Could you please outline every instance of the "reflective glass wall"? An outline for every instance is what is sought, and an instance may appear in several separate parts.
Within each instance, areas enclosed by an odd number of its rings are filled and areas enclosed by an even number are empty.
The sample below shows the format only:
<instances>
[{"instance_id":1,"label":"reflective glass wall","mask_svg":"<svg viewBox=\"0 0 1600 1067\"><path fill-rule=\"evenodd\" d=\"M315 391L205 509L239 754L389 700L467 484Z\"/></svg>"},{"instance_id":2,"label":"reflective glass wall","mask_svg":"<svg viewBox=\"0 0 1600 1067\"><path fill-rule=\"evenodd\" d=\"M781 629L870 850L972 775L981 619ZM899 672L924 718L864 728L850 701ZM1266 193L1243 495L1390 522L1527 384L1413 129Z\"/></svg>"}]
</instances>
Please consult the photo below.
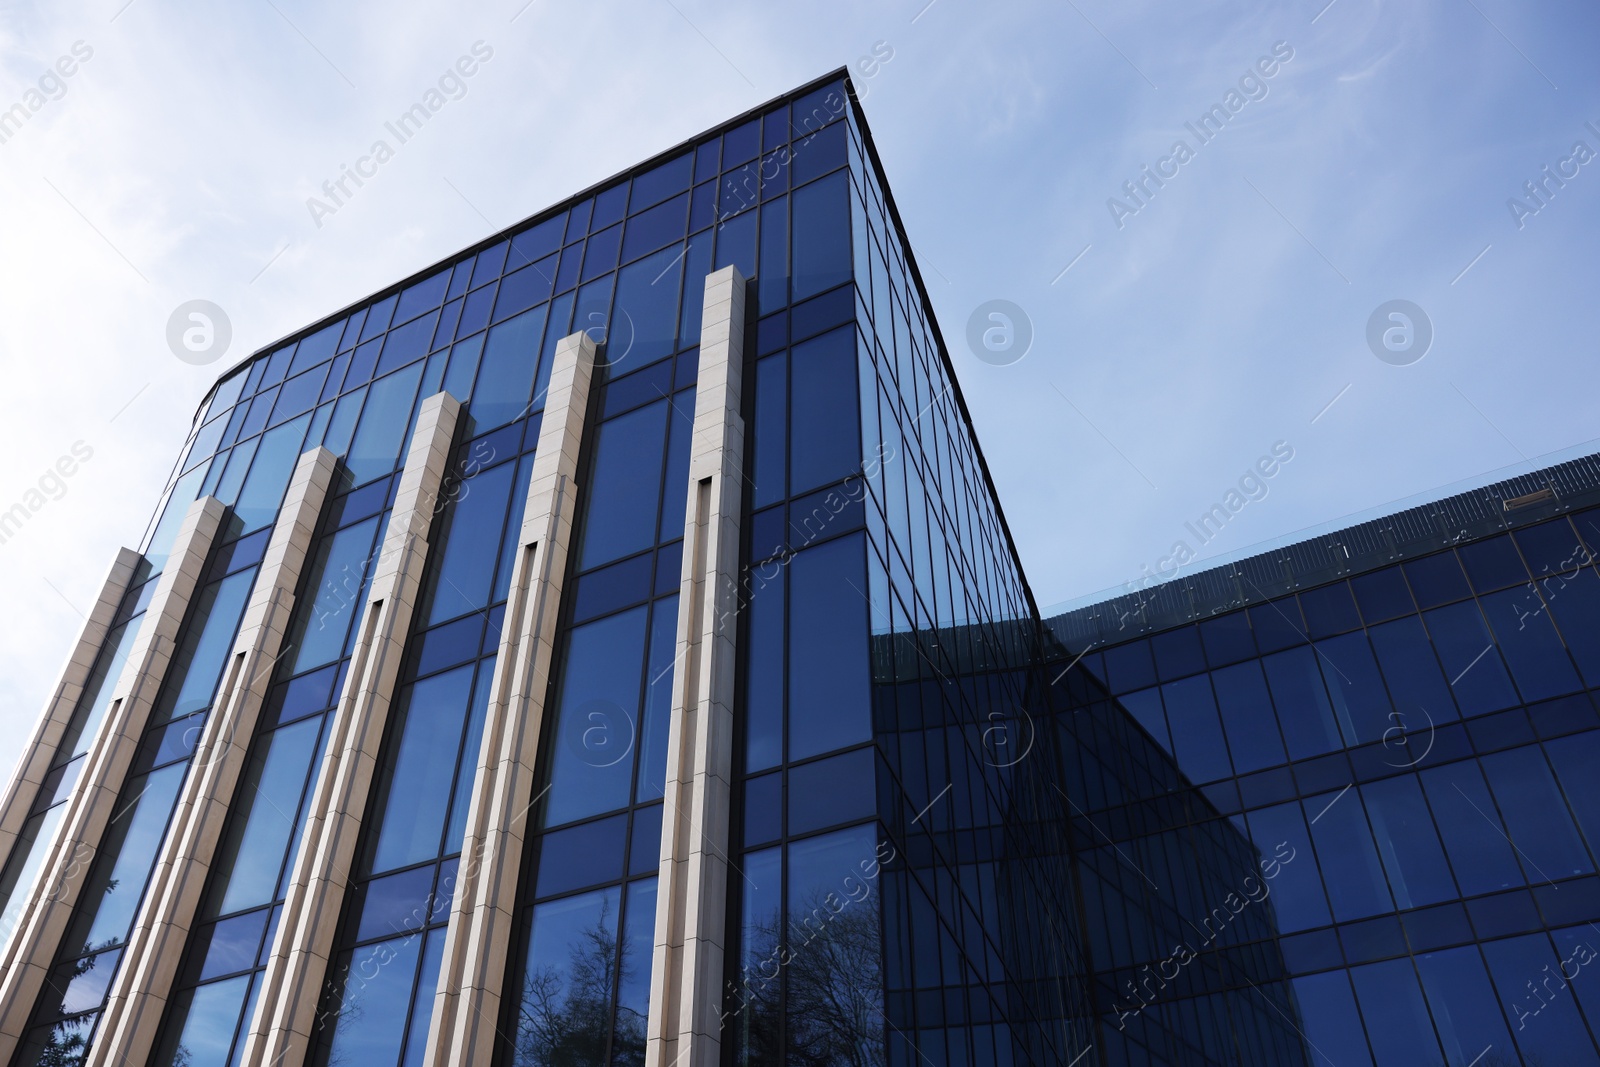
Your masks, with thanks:
<instances>
[{"instance_id":1,"label":"reflective glass wall","mask_svg":"<svg viewBox=\"0 0 1600 1067\"><path fill-rule=\"evenodd\" d=\"M1334 1062L1360 1064L1599 1063L1600 1000L1581 975L1600 944L1593 922L1600 913L1600 790L1600 725L1590 688L1600 684L1600 514L1581 510L1333 581L1094 651L1083 661L1227 820L1265 855L1293 852L1272 885L1281 948L1308 1041Z\"/></svg>"}]
</instances>

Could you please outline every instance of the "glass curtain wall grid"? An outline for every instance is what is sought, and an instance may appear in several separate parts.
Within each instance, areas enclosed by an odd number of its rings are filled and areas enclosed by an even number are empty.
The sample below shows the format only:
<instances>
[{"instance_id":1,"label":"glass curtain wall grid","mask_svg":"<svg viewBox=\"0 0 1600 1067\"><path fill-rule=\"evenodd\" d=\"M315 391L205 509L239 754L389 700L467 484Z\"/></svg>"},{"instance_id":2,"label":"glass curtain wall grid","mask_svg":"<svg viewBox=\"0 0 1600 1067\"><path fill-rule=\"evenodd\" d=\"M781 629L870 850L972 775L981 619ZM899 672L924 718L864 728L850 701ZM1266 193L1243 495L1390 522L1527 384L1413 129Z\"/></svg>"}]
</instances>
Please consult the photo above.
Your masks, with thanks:
<instances>
[{"instance_id":1,"label":"glass curtain wall grid","mask_svg":"<svg viewBox=\"0 0 1600 1067\"><path fill-rule=\"evenodd\" d=\"M1525 524L1232 610L1095 650L1082 661L1208 801L1185 818L1190 832L1224 818L1266 854L1280 848L1296 856L1272 885L1280 948L1308 1040L1338 1063L1462 1062L1596 1062L1600 1003L1577 976L1592 953L1600 906L1600 797L1594 786L1600 727L1591 689L1600 683L1600 509L1588 508ZM1124 826L1113 801L1096 818Z\"/></svg>"}]
</instances>

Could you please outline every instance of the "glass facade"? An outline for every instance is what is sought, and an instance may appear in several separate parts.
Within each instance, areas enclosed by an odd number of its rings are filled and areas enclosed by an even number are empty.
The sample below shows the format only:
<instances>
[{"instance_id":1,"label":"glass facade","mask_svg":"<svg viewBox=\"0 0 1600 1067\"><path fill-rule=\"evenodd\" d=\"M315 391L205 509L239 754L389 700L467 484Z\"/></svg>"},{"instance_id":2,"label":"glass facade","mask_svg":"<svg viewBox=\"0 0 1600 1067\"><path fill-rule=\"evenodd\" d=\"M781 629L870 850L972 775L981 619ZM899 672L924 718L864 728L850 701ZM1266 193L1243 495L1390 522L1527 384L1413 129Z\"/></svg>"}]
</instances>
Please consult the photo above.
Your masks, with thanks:
<instances>
[{"instance_id":1,"label":"glass facade","mask_svg":"<svg viewBox=\"0 0 1600 1067\"><path fill-rule=\"evenodd\" d=\"M1419 536L1411 553L1377 545L1346 556L1345 576L1296 584L1299 592L1220 604L1196 621L1147 620L1123 603L1049 620L1058 633L1097 627L1109 635L1120 616L1139 637L1097 643L1081 664L1137 720L1144 743L1168 756L1206 801L1183 820L1191 830L1244 835L1262 852L1293 854L1271 886L1279 952L1307 1043L1339 1064L1599 1063L1600 1005L1580 977L1600 916L1595 775L1600 729L1590 688L1600 682L1600 576L1595 570L1600 510L1580 506L1596 497L1567 469L1528 476L1534 483L1570 479L1560 498L1547 490L1530 512L1502 506L1520 487L1502 484L1428 508L1457 518L1454 545L1442 549ZM1110 797L1086 813L1103 827L1128 826L1127 800ZM1235 576L1284 560L1261 556L1230 567ZM1407 529L1398 516L1370 524L1381 531ZM1114 838L1129 848L1141 838L1122 832Z\"/></svg>"},{"instance_id":2,"label":"glass facade","mask_svg":"<svg viewBox=\"0 0 1600 1067\"><path fill-rule=\"evenodd\" d=\"M273 1006L302 846L332 813L352 817L351 861L327 893L328 939L309 968L315 1023L295 1063L421 1064L448 958L471 812L485 803L488 728L509 711L513 579L559 340L586 331L598 348L570 485L571 536L538 691L537 753L503 898L505 955L489 1062L522 1067L644 1064L671 907L662 858L697 831L667 789L688 657L685 528L701 371L705 279L731 265L747 280L738 412L739 544L724 624L733 641L725 883L696 905L723 953L710 985L675 991L711 1006L724 1065L1357 1064L1595 1063L1599 1002L1579 971L1596 956L1600 727L1588 687L1600 685L1600 517L1600 466L1588 461L1411 512L1042 620L1011 540L870 132L843 73L835 73L679 146L261 352L223 378L204 404L64 737L0 867L0 946L64 873L40 870L88 762L184 514L202 496L226 506L135 757L66 923L8 1054L14 1066L135 1061L165 1067L239 1064ZM281 646L204 872L146 1048L109 1047L130 941L253 588L280 562L266 549L300 455L320 444L339 460L297 574ZM426 544L360 811L318 811L332 740L353 710L387 545L424 526ZM404 527L408 442L439 392L462 402L432 509Z\"/></svg>"}]
</instances>

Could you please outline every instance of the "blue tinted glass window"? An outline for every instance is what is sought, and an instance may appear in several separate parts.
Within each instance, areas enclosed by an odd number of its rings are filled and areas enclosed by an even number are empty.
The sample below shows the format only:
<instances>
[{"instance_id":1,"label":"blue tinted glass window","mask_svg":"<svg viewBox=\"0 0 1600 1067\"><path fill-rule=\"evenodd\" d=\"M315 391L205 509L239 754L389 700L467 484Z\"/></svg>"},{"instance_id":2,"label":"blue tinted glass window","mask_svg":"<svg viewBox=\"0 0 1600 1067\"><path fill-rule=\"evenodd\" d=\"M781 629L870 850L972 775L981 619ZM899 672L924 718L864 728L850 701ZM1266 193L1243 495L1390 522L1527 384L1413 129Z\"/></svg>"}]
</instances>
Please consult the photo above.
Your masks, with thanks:
<instances>
[{"instance_id":1,"label":"blue tinted glass window","mask_svg":"<svg viewBox=\"0 0 1600 1067\"><path fill-rule=\"evenodd\" d=\"M404 323L427 311L439 307L444 301L444 297L450 278L450 271L446 269L412 285L400 294L394 318L395 323Z\"/></svg>"},{"instance_id":2,"label":"blue tinted glass window","mask_svg":"<svg viewBox=\"0 0 1600 1067\"><path fill-rule=\"evenodd\" d=\"M753 568L749 576L748 606L745 611L749 627L744 643L746 687L746 770L757 770L777 765L782 759L783 670L785 613L783 567L770 566L771 574L763 567Z\"/></svg>"},{"instance_id":3,"label":"blue tinted glass window","mask_svg":"<svg viewBox=\"0 0 1600 1067\"><path fill-rule=\"evenodd\" d=\"M817 131L793 145L793 179L797 186L844 165L847 157L847 138L846 127L842 124L836 124Z\"/></svg>"},{"instance_id":4,"label":"blue tinted glass window","mask_svg":"<svg viewBox=\"0 0 1600 1067\"><path fill-rule=\"evenodd\" d=\"M1475 760L1422 771L1421 779L1458 883L1464 895L1474 895L1520 885L1523 881L1512 847L1500 823L1494 804Z\"/></svg>"},{"instance_id":5,"label":"blue tinted glass window","mask_svg":"<svg viewBox=\"0 0 1600 1067\"><path fill-rule=\"evenodd\" d=\"M373 829L376 842L368 870L379 873L438 856L448 811L457 759L470 702L473 668L463 667L416 683L402 698L392 730L392 767L385 772L383 790L374 810L381 812Z\"/></svg>"},{"instance_id":6,"label":"blue tinted glass window","mask_svg":"<svg viewBox=\"0 0 1600 1067\"><path fill-rule=\"evenodd\" d=\"M152 725L186 716L209 707L216 691L255 577L253 570L235 574L202 590L191 613L183 643L169 668L166 685L150 719Z\"/></svg>"},{"instance_id":7,"label":"blue tinted glass window","mask_svg":"<svg viewBox=\"0 0 1600 1067\"><path fill-rule=\"evenodd\" d=\"M651 963L654 940L657 882L653 878L633 882L627 888L626 913L620 945L621 956L617 968L619 978L614 1031L612 1041L612 1062L619 1067L642 1067L645 1061Z\"/></svg>"},{"instance_id":8,"label":"blue tinted glass window","mask_svg":"<svg viewBox=\"0 0 1600 1067\"><path fill-rule=\"evenodd\" d=\"M448 509L443 528L434 547L435 568L422 615L429 626L488 606L501 537L512 492L516 463L503 463L459 484L455 499Z\"/></svg>"},{"instance_id":9,"label":"blue tinted glass window","mask_svg":"<svg viewBox=\"0 0 1600 1067\"><path fill-rule=\"evenodd\" d=\"M1350 583L1363 618L1369 624L1380 622L1416 611L1400 567L1391 567L1353 578Z\"/></svg>"},{"instance_id":10,"label":"blue tinted glass window","mask_svg":"<svg viewBox=\"0 0 1600 1067\"><path fill-rule=\"evenodd\" d=\"M652 609L649 661L642 728L639 743L639 778L635 796L635 803L661 798L664 794L675 660L677 655L676 636L678 617L678 597L672 596L657 600Z\"/></svg>"},{"instance_id":11,"label":"blue tinted glass window","mask_svg":"<svg viewBox=\"0 0 1600 1067\"><path fill-rule=\"evenodd\" d=\"M683 256L682 248L669 248L629 266L619 272L614 306L607 338L607 358L614 364L626 363L629 367L645 365L672 353L678 326L678 302Z\"/></svg>"},{"instance_id":12,"label":"blue tinted glass window","mask_svg":"<svg viewBox=\"0 0 1600 1067\"><path fill-rule=\"evenodd\" d=\"M794 299L799 300L842 283L850 278L852 258L850 243L847 173L840 172L797 190L793 197L793 283Z\"/></svg>"},{"instance_id":13,"label":"blue tinted glass window","mask_svg":"<svg viewBox=\"0 0 1600 1067\"><path fill-rule=\"evenodd\" d=\"M1476 715L1505 708L1517 703L1517 697L1476 603L1467 602L1426 612L1424 617L1454 693L1464 715Z\"/></svg>"},{"instance_id":14,"label":"blue tinted glass window","mask_svg":"<svg viewBox=\"0 0 1600 1067\"><path fill-rule=\"evenodd\" d=\"M1213 781L1231 775L1227 749L1213 696L1209 677L1202 675L1161 686L1172 738L1174 755L1186 775L1196 783Z\"/></svg>"},{"instance_id":15,"label":"blue tinted glass window","mask_svg":"<svg viewBox=\"0 0 1600 1067\"><path fill-rule=\"evenodd\" d=\"M787 452L787 355L781 354L758 361L756 365L754 388L753 460L751 474L752 507L758 508L784 498L786 494L785 471Z\"/></svg>"},{"instance_id":16,"label":"blue tinted glass window","mask_svg":"<svg viewBox=\"0 0 1600 1067\"><path fill-rule=\"evenodd\" d=\"M507 262L508 270L514 271L543 259L559 251L567 217L562 213L537 224L516 235L512 240Z\"/></svg>"},{"instance_id":17,"label":"blue tinted glass window","mask_svg":"<svg viewBox=\"0 0 1600 1067\"><path fill-rule=\"evenodd\" d=\"M540 841L539 871L536 892L538 896L554 895L577 888L584 888L622 877L626 850L627 814L620 814L615 817L591 821L543 835Z\"/></svg>"},{"instance_id":18,"label":"blue tinted glass window","mask_svg":"<svg viewBox=\"0 0 1600 1067\"><path fill-rule=\"evenodd\" d=\"M75 954L122 943L130 929L187 768L181 762L152 773L142 780L130 781L126 794L133 798L119 804L117 820L113 821L97 852L95 864L80 893L81 908L63 943L63 954Z\"/></svg>"},{"instance_id":19,"label":"blue tinted glass window","mask_svg":"<svg viewBox=\"0 0 1600 1067\"><path fill-rule=\"evenodd\" d=\"M715 270L733 264L745 279L754 278L757 272L757 257L756 252L758 215L753 212L746 212L723 223L717 230L717 245Z\"/></svg>"},{"instance_id":20,"label":"blue tinted glass window","mask_svg":"<svg viewBox=\"0 0 1600 1067\"><path fill-rule=\"evenodd\" d=\"M1355 629L1360 623L1349 587L1345 582L1337 582L1325 587L1304 592L1300 596L1301 606L1306 620L1308 636L1315 639Z\"/></svg>"},{"instance_id":21,"label":"blue tinted glass window","mask_svg":"<svg viewBox=\"0 0 1600 1067\"><path fill-rule=\"evenodd\" d=\"M1315 646L1338 722L1348 742L1353 745L1381 740L1396 721L1391 717L1392 707L1370 646L1364 633L1356 632L1320 641Z\"/></svg>"},{"instance_id":22,"label":"blue tinted glass window","mask_svg":"<svg viewBox=\"0 0 1600 1067\"><path fill-rule=\"evenodd\" d=\"M1296 599L1291 598L1255 605L1247 609L1258 645L1264 654L1302 643L1307 639Z\"/></svg>"},{"instance_id":23,"label":"blue tinted glass window","mask_svg":"<svg viewBox=\"0 0 1600 1067\"><path fill-rule=\"evenodd\" d=\"M186 1018L185 1025L168 1039L153 1061L159 1067L181 1067L227 1064L235 1033L251 980L245 975L230 980L203 986L181 996L178 1002L178 1018Z\"/></svg>"},{"instance_id":24,"label":"blue tinted glass window","mask_svg":"<svg viewBox=\"0 0 1600 1067\"><path fill-rule=\"evenodd\" d=\"M1153 688L1125 694L1118 699L1121 704L1168 753L1172 754L1172 742L1166 722L1159 689Z\"/></svg>"},{"instance_id":25,"label":"blue tinted glass window","mask_svg":"<svg viewBox=\"0 0 1600 1067\"><path fill-rule=\"evenodd\" d=\"M574 628L568 633L555 719L557 726L550 751L550 787L547 796L546 825L556 825L625 806L630 798L632 773L631 757L636 742L642 671L644 665L647 611L643 606Z\"/></svg>"},{"instance_id":26,"label":"blue tinted glass window","mask_svg":"<svg viewBox=\"0 0 1600 1067\"><path fill-rule=\"evenodd\" d=\"M397 300L397 295L392 295L369 307L367 316L360 334L360 340L364 342L379 336L388 328Z\"/></svg>"},{"instance_id":27,"label":"blue tinted glass window","mask_svg":"<svg viewBox=\"0 0 1600 1067\"><path fill-rule=\"evenodd\" d=\"M276 423L303 413L315 406L320 395L326 367L289 379L280 390L271 421Z\"/></svg>"},{"instance_id":28,"label":"blue tinted glass window","mask_svg":"<svg viewBox=\"0 0 1600 1067\"><path fill-rule=\"evenodd\" d=\"M1581 689L1582 684L1539 596L1529 585L1484 596L1481 602L1524 701L1536 701Z\"/></svg>"},{"instance_id":29,"label":"blue tinted glass window","mask_svg":"<svg viewBox=\"0 0 1600 1067\"><path fill-rule=\"evenodd\" d=\"M669 403L664 400L603 423L597 431L579 562L586 569L638 552L654 543L661 486L661 473Z\"/></svg>"},{"instance_id":30,"label":"blue tinted glass window","mask_svg":"<svg viewBox=\"0 0 1600 1067\"><path fill-rule=\"evenodd\" d=\"M1414 1067L1418 1064L1435 1062L1439 1057L1439 1048L1434 1038L1428 1012L1415 974L1409 960L1396 960L1352 969L1351 974L1378 1067Z\"/></svg>"},{"instance_id":31,"label":"blue tinted glass window","mask_svg":"<svg viewBox=\"0 0 1600 1067\"><path fill-rule=\"evenodd\" d=\"M753 119L744 125L729 131L723 135L723 157L722 164L725 170L755 157L759 149L759 119Z\"/></svg>"},{"instance_id":32,"label":"blue tinted glass window","mask_svg":"<svg viewBox=\"0 0 1600 1067\"><path fill-rule=\"evenodd\" d=\"M876 812L875 775L873 749L867 748L804 764L790 771L788 827L791 834L800 834L869 817Z\"/></svg>"},{"instance_id":33,"label":"blue tinted glass window","mask_svg":"<svg viewBox=\"0 0 1600 1067\"><path fill-rule=\"evenodd\" d=\"M758 308L762 311L779 308L788 302L789 264L788 201L785 196L764 205L761 210L760 252L757 279Z\"/></svg>"},{"instance_id":34,"label":"blue tinted glass window","mask_svg":"<svg viewBox=\"0 0 1600 1067\"><path fill-rule=\"evenodd\" d=\"M1350 790L1306 798L1304 805L1336 921L1343 921L1364 917L1390 910L1393 906L1358 791Z\"/></svg>"},{"instance_id":35,"label":"blue tinted glass window","mask_svg":"<svg viewBox=\"0 0 1600 1067\"><path fill-rule=\"evenodd\" d=\"M1251 839L1263 858L1276 860L1278 867L1266 869L1265 873L1277 872L1271 883L1279 929L1285 933L1325 925L1331 920L1323 884L1300 802L1292 802L1249 812L1247 816Z\"/></svg>"},{"instance_id":36,"label":"blue tinted glass window","mask_svg":"<svg viewBox=\"0 0 1600 1067\"><path fill-rule=\"evenodd\" d=\"M513 1039L518 1067L548 1064L593 1064L602 1062L593 1052L597 1038L603 1044L613 996L609 977L616 972L612 954L616 946L621 887L613 887L544 903L534 909L525 963L520 1009L515 1012L518 1027Z\"/></svg>"},{"instance_id":37,"label":"blue tinted glass window","mask_svg":"<svg viewBox=\"0 0 1600 1067\"><path fill-rule=\"evenodd\" d=\"M473 391L473 399L469 409L477 432L495 428L527 413L536 367L535 356L544 327L547 308L534 309L498 325L489 332Z\"/></svg>"},{"instance_id":38,"label":"blue tinted glass window","mask_svg":"<svg viewBox=\"0 0 1600 1067\"><path fill-rule=\"evenodd\" d=\"M626 262L680 240L685 235L689 196L685 193L632 217L627 221L623 243L621 259Z\"/></svg>"},{"instance_id":39,"label":"blue tinted glass window","mask_svg":"<svg viewBox=\"0 0 1600 1067\"><path fill-rule=\"evenodd\" d=\"M1151 648L1161 680L1168 681L1186 676L1205 669L1205 661L1196 627L1185 626L1151 636Z\"/></svg>"},{"instance_id":40,"label":"blue tinted glass window","mask_svg":"<svg viewBox=\"0 0 1600 1067\"><path fill-rule=\"evenodd\" d=\"M1565 994L1541 996L1538 991L1548 969L1554 973L1563 962L1554 952L1548 936L1539 934L1489 942L1483 945L1483 952L1524 1062L1573 1063L1593 1060L1593 1047L1573 998ZM1566 963L1568 973L1572 973L1572 963Z\"/></svg>"},{"instance_id":41,"label":"blue tinted glass window","mask_svg":"<svg viewBox=\"0 0 1600 1067\"><path fill-rule=\"evenodd\" d=\"M1513 543L1508 535L1501 535L1463 545L1459 550L1463 565L1475 589L1480 593L1527 582L1528 575Z\"/></svg>"},{"instance_id":42,"label":"blue tinted glass window","mask_svg":"<svg viewBox=\"0 0 1600 1067\"><path fill-rule=\"evenodd\" d=\"M1561 790L1537 745L1484 756L1482 766L1511 837L1523 861L1529 884L1591 872L1593 868L1587 851L1573 823Z\"/></svg>"},{"instance_id":43,"label":"blue tinted glass window","mask_svg":"<svg viewBox=\"0 0 1600 1067\"><path fill-rule=\"evenodd\" d=\"M502 273L509 247L509 242L501 241L478 254L474 267L471 285L474 289L493 280Z\"/></svg>"},{"instance_id":44,"label":"blue tinted glass window","mask_svg":"<svg viewBox=\"0 0 1600 1067\"><path fill-rule=\"evenodd\" d=\"M309 601L299 612L292 631L290 672L298 674L339 658L352 622L363 610L360 595L375 550L374 537L380 520L373 518L323 539L306 588Z\"/></svg>"},{"instance_id":45,"label":"blue tinted glass window","mask_svg":"<svg viewBox=\"0 0 1600 1067\"><path fill-rule=\"evenodd\" d=\"M345 979L337 1011L332 1018L332 1034L324 1039L328 1042L327 1063L393 1064L399 1061L406 1033L406 1020L416 981L423 938L412 935L357 949L348 957L341 971Z\"/></svg>"},{"instance_id":46,"label":"blue tinted glass window","mask_svg":"<svg viewBox=\"0 0 1600 1067\"><path fill-rule=\"evenodd\" d=\"M850 325L794 347L791 356L790 492L795 495L842 478L859 469L861 456L858 400L856 396L856 331Z\"/></svg>"},{"instance_id":47,"label":"blue tinted glass window","mask_svg":"<svg viewBox=\"0 0 1600 1067\"><path fill-rule=\"evenodd\" d=\"M442 388L459 401L465 402L470 398L484 342L484 335L479 334L467 340L456 343L452 348Z\"/></svg>"},{"instance_id":48,"label":"blue tinted glass window","mask_svg":"<svg viewBox=\"0 0 1600 1067\"><path fill-rule=\"evenodd\" d=\"M1243 612L1233 612L1200 622L1199 629L1208 660L1214 666L1231 663L1255 656L1256 650L1247 615Z\"/></svg>"},{"instance_id":49,"label":"blue tinted glass window","mask_svg":"<svg viewBox=\"0 0 1600 1067\"><path fill-rule=\"evenodd\" d=\"M422 370L419 364L372 383L346 462L351 484L358 485L392 472L400 460Z\"/></svg>"},{"instance_id":50,"label":"blue tinted glass window","mask_svg":"<svg viewBox=\"0 0 1600 1067\"><path fill-rule=\"evenodd\" d=\"M598 231L622 219L629 194L629 182L624 182L598 193L593 200L593 213L589 223L591 232Z\"/></svg>"},{"instance_id":51,"label":"blue tinted glass window","mask_svg":"<svg viewBox=\"0 0 1600 1067\"><path fill-rule=\"evenodd\" d=\"M1469 1064L1486 1050L1496 1048L1509 1051L1515 1048L1503 1021L1501 1010L1478 949L1470 946L1441 952L1418 954L1416 963L1447 1061L1452 1064Z\"/></svg>"},{"instance_id":52,"label":"blue tinted glass window","mask_svg":"<svg viewBox=\"0 0 1600 1067\"><path fill-rule=\"evenodd\" d=\"M1285 763L1286 756L1275 715L1260 666L1254 662L1240 664L1215 671L1213 677L1217 700L1236 771L1242 774Z\"/></svg>"},{"instance_id":53,"label":"blue tinted glass window","mask_svg":"<svg viewBox=\"0 0 1600 1067\"><path fill-rule=\"evenodd\" d=\"M1393 723L1405 729L1421 729L1426 723L1449 721L1458 717L1448 684L1436 660L1428 637L1419 619L1406 618L1369 629L1370 638L1387 684L1396 717Z\"/></svg>"},{"instance_id":54,"label":"blue tinted glass window","mask_svg":"<svg viewBox=\"0 0 1600 1067\"><path fill-rule=\"evenodd\" d=\"M299 455L302 441L310 420L309 415L305 415L268 432L263 437L234 507L234 516L239 522L241 532L247 533L271 524L277 513Z\"/></svg>"},{"instance_id":55,"label":"blue tinted glass window","mask_svg":"<svg viewBox=\"0 0 1600 1067\"><path fill-rule=\"evenodd\" d=\"M506 276L499 287L494 313L494 321L500 321L549 299L553 289L556 265L553 258L533 264Z\"/></svg>"},{"instance_id":56,"label":"blue tinted glass window","mask_svg":"<svg viewBox=\"0 0 1600 1067\"><path fill-rule=\"evenodd\" d=\"M870 739L871 731L867 626L864 592L866 585L862 535L841 538L796 554L790 562L789 619L789 758L799 759Z\"/></svg>"},{"instance_id":57,"label":"blue tinted glass window","mask_svg":"<svg viewBox=\"0 0 1600 1067\"><path fill-rule=\"evenodd\" d=\"M217 872L212 884L209 915L227 914L272 902L295 825L296 814L318 744L322 724L320 719L307 719L271 733L270 740L253 754L230 823L230 832L212 868Z\"/></svg>"},{"instance_id":58,"label":"blue tinted glass window","mask_svg":"<svg viewBox=\"0 0 1600 1067\"><path fill-rule=\"evenodd\" d=\"M1314 651L1309 648L1299 648L1265 657L1262 661L1291 759L1300 759L1343 747Z\"/></svg>"},{"instance_id":59,"label":"blue tinted glass window","mask_svg":"<svg viewBox=\"0 0 1600 1067\"><path fill-rule=\"evenodd\" d=\"M1402 565L1418 604L1424 609L1462 599L1470 595L1470 589L1454 552L1447 551L1407 562Z\"/></svg>"},{"instance_id":60,"label":"blue tinted glass window","mask_svg":"<svg viewBox=\"0 0 1600 1067\"><path fill-rule=\"evenodd\" d=\"M594 234L588 238L581 280L587 282L615 268L618 264L622 227L615 226Z\"/></svg>"},{"instance_id":61,"label":"blue tinted glass window","mask_svg":"<svg viewBox=\"0 0 1600 1067\"><path fill-rule=\"evenodd\" d=\"M495 301L496 287L489 286L469 294L465 300L455 332L455 337L462 338L481 330L489 323L491 311Z\"/></svg>"},{"instance_id":62,"label":"blue tinted glass window","mask_svg":"<svg viewBox=\"0 0 1600 1067\"><path fill-rule=\"evenodd\" d=\"M1401 776L1367 784L1362 789L1374 838L1388 876L1388 883L1399 909L1412 908L1454 898L1457 891L1418 780L1413 776Z\"/></svg>"}]
</instances>

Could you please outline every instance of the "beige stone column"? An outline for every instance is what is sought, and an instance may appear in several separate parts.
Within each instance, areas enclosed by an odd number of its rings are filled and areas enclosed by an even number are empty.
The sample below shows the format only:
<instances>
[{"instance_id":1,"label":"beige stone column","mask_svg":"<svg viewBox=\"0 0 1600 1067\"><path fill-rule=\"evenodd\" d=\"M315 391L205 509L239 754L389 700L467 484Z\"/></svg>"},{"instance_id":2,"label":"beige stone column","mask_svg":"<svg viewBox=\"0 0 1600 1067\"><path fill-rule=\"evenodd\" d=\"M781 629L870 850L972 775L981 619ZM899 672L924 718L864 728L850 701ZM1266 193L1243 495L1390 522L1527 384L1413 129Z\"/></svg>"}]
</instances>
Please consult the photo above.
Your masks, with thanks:
<instances>
[{"instance_id":1,"label":"beige stone column","mask_svg":"<svg viewBox=\"0 0 1600 1067\"><path fill-rule=\"evenodd\" d=\"M429 527L438 507L460 406L453 397L441 392L422 402L380 556L377 560L349 670L335 710L325 755L309 801L310 808L278 928L265 971L242 1062L247 1067L298 1067L305 1059L316 1029L318 1009L357 844L427 556Z\"/></svg>"},{"instance_id":2,"label":"beige stone column","mask_svg":"<svg viewBox=\"0 0 1600 1067\"><path fill-rule=\"evenodd\" d=\"M511 590L490 697L424 1062L427 1067L467 1067L489 1063L493 1055L530 809L567 556L576 506L575 480L595 359L595 343L582 331L560 341L555 354L512 574Z\"/></svg>"},{"instance_id":3,"label":"beige stone column","mask_svg":"<svg viewBox=\"0 0 1600 1067\"><path fill-rule=\"evenodd\" d=\"M335 470L336 456L319 446L300 455L273 530L212 712L207 718L142 905L107 1000L86 1065L93 1067L147 1063L201 899L216 847L246 759L295 602L295 595Z\"/></svg>"},{"instance_id":4,"label":"beige stone column","mask_svg":"<svg viewBox=\"0 0 1600 1067\"><path fill-rule=\"evenodd\" d=\"M215 497L195 500L186 514L112 698L105 720L86 757L87 763L15 937L0 955L0 1060L12 1057L53 960L115 807L173 653L178 635L226 509Z\"/></svg>"},{"instance_id":5,"label":"beige stone column","mask_svg":"<svg viewBox=\"0 0 1600 1067\"><path fill-rule=\"evenodd\" d=\"M96 660L103 648L116 612L144 557L132 550L122 547L117 553L50 698L27 743L4 794L0 796L0 867L6 863L39 793L39 788L54 762L62 738L75 712ZM13 893L27 893L31 887L18 883Z\"/></svg>"},{"instance_id":6,"label":"beige stone column","mask_svg":"<svg viewBox=\"0 0 1600 1067\"><path fill-rule=\"evenodd\" d=\"M707 277L687 503L659 881L645 1061L648 1067L719 1067L721 1017L732 750L744 425L740 415L746 284L731 265Z\"/></svg>"}]
</instances>

